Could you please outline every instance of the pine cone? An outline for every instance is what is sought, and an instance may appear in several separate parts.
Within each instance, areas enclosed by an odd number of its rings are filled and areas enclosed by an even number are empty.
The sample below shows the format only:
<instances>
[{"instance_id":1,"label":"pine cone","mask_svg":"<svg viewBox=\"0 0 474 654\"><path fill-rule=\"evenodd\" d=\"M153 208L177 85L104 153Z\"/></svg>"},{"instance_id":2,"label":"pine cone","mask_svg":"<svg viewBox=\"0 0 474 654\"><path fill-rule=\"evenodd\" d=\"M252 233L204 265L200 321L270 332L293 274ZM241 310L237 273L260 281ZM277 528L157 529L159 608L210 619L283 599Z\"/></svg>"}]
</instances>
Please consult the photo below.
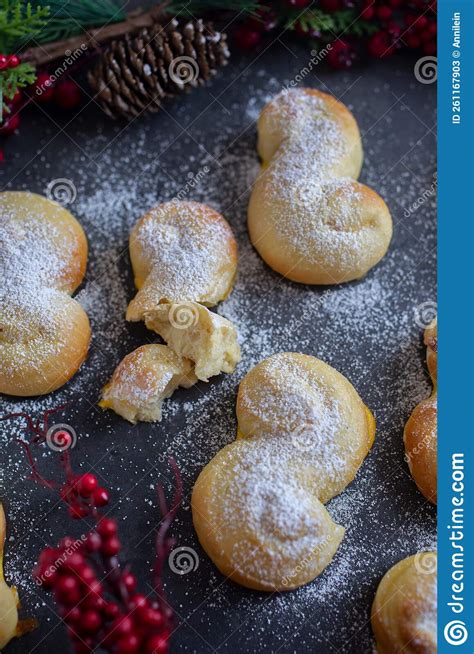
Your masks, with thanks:
<instances>
[{"instance_id":1,"label":"pine cone","mask_svg":"<svg viewBox=\"0 0 474 654\"><path fill-rule=\"evenodd\" d=\"M121 117L129 120L145 111L157 111L166 97L173 96L202 84L216 74L218 67L226 64L230 55L227 45L227 35L214 31L212 24L199 20L180 21L173 19L165 23L158 23L151 28L145 28L134 34L128 34L122 39L111 42L95 67L88 75L88 79L98 101L107 115L113 118Z\"/></svg>"}]
</instances>

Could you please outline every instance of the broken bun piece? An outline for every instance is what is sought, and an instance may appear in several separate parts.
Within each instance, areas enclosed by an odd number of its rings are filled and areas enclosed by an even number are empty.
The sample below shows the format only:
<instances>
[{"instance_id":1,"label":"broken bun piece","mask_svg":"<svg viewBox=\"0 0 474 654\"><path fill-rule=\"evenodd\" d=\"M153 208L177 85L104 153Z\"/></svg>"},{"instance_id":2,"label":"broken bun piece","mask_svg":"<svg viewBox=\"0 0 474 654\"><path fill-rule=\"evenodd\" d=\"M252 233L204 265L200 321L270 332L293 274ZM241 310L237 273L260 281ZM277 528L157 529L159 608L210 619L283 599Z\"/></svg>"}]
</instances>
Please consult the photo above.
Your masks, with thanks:
<instances>
[{"instance_id":1,"label":"broken bun piece","mask_svg":"<svg viewBox=\"0 0 474 654\"><path fill-rule=\"evenodd\" d=\"M174 391L179 387L189 388L197 381L191 361L178 356L167 345L151 344L142 346L126 356L117 367L110 381L104 388L102 392L102 399L98 404L103 408L110 408L127 420L133 423L139 421L152 422L161 420L161 411L163 400L171 396Z\"/></svg>"},{"instance_id":2,"label":"broken bun piece","mask_svg":"<svg viewBox=\"0 0 474 654\"><path fill-rule=\"evenodd\" d=\"M382 259L388 248L392 234L392 220L386 204L376 192L356 181L360 173L363 157L361 140L357 122L345 105L330 95L310 88L301 88L283 91L264 107L258 121L258 152L262 161L262 170L254 185L248 208L248 228L251 242L264 260L271 268L290 280L307 284L337 284L361 278Z\"/></svg>"},{"instance_id":3,"label":"broken bun piece","mask_svg":"<svg viewBox=\"0 0 474 654\"><path fill-rule=\"evenodd\" d=\"M167 344L167 366L173 365L175 383L168 384L165 395L163 369L159 367L157 383L148 385L149 393L144 405L140 394L129 391L134 382L153 376L157 357L163 358L164 350L158 350L144 358L140 348L121 363L103 391L102 407L111 408L128 420L161 420L161 403L179 385L189 386L197 380L207 381L222 372L231 373L241 358L236 329L232 323L208 308L227 297L231 290L237 271L237 247L231 228L222 216L211 208L199 203L174 201L157 206L146 214L133 228L130 239L130 254L138 293L128 306L126 317L130 321L144 321L147 327L161 336ZM133 373L127 376L127 384L122 383L123 374L130 369L129 357L132 357ZM150 367L148 356L153 356L154 365ZM169 353L174 354L173 362L169 358ZM178 381L184 377L184 384ZM152 348L165 346L147 346Z\"/></svg>"},{"instance_id":4,"label":"broken bun piece","mask_svg":"<svg viewBox=\"0 0 474 654\"><path fill-rule=\"evenodd\" d=\"M237 333L233 324L225 318L210 311L205 307L197 303L188 302L180 304L162 304L154 311L149 312L146 319L146 326L159 334L176 354L194 362L194 372L198 380L208 381L209 378L222 372L230 373L234 371L236 365L240 360L240 350L237 340Z\"/></svg>"}]
</instances>

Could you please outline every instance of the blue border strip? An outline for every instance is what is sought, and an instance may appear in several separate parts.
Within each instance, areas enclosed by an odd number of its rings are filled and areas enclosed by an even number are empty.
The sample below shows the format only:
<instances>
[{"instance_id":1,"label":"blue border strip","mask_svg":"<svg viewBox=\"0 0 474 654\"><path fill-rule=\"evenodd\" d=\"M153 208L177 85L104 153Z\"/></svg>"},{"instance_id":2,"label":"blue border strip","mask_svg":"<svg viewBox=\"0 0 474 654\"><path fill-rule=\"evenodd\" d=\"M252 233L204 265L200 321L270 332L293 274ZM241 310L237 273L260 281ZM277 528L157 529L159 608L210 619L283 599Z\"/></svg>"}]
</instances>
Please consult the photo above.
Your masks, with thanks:
<instances>
[{"instance_id":1,"label":"blue border strip","mask_svg":"<svg viewBox=\"0 0 474 654\"><path fill-rule=\"evenodd\" d=\"M438 4L438 115L439 275L439 306L438 310L439 344L438 366L439 372L438 503L438 650L440 654L455 652L474 654L474 466L473 461L474 445L474 363L473 358L474 322L473 264L474 252L474 130L474 0L440 0ZM459 43L456 38L459 27Z\"/></svg>"}]
</instances>

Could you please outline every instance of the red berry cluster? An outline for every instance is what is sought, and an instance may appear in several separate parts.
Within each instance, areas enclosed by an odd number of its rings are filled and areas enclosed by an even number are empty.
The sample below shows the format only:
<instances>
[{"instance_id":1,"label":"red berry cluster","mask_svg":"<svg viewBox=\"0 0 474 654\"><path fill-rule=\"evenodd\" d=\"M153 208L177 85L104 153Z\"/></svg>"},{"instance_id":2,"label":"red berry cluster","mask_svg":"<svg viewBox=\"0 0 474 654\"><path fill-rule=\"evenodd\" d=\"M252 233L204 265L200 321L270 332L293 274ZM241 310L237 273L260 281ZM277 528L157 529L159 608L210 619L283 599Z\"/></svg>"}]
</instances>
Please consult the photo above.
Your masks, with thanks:
<instances>
[{"instance_id":1,"label":"red berry cluster","mask_svg":"<svg viewBox=\"0 0 474 654\"><path fill-rule=\"evenodd\" d=\"M0 71L15 68L19 66L21 62L20 58L16 55L8 55L0 54Z\"/></svg>"},{"instance_id":2,"label":"red berry cluster","mask_svg":"<svg viewBox=\"0 0 474 654\"><path fill-rule=\"evenodd\" d=\"M69 513L72 518L81 519L94 512L94 509L106 506L109 501L109 494L107 490L99 485L97 477L90 473L79 476L75 476L71 475L60 489L60 497L69 505Z\"/></svg>"},{"instance_id":3,"label":"red berry cluster","mask_svg":"<svg viewBox=\"0 0 474 654\"><path fill-rule=\"evenodd\" d=\"M305 20L305 9L311 10L320 9L327 13L339 12L353 8L353 18L352 23L359 22L373 25L376 30L369 38L358 39L345 33L330 44L326 57L329 64L335 68L349 68L364 52L375 58L388 57L402 47L421 49L428 55L436 53L436 0L318 0L314 2L307 0L283 0L275 10L275 3L263 2L256 15L248 19L238 27L234 34L235 42L240 49L249 50L259 45L267 33L279 26L283 26L290 20L294 33L300 37L318 39L322 48L328 41L328 37L333 38L332 32L321 33L318 29L310 27L311 21Z\"/></svg>"},{"instance_id":4,"label":"red berry cluster","mask_svg":"<svg viewBox=\"0 0 474 654\"><path fill-rule=\"evenodd\" d=\"M166 654L173 613L170 608L157 598L148 598L136 592L137 580L127 567L122 568L118 558L121 551L117 522L109 517L100 517L97 507L104 506L110 500L107 490L99 486L97 477L90 472L81 476L69 479L61 488L61 496L68 504L71 517L80 518L91 513L97 520L96 527L78 540L69 537L63 538L56 548L46 548L41 554L33 574L38 584L52 592L61 615L68 627L68 633L76 654L87 654L99 647L112 654ZM100 569L104 571L101 581L96 571ZM164 546L169 549L171 541Z\"/></svg>"},{"instance_id":5,"label":"red berry cluster","mask_svg":"<svg viewBox=\"0 0 474 654\"><path fill-rule=\"evenodd\" d=\"M151 600L136 592L137 580L129 570L120 568L118 557L121 548L116 521L109 518L102 518L94 529L78 540L68 537L62 539L56 548L46 548L41 554L34 575L38 584L52 592L61 615L68 627L68 632L76 654L85 654L93 651L98 647L115 654L166 654L168 649L169 623L172 616L170 609L161 606L159 600ZM98 558L106 572L102 582L97 576Z\"/></svg>"},{"instance_id":6,"label":"red berry cluster","mask_svg":"<svg viewBox=\"0 0 474 654\"><path fill-rule=\"evenodd\" d=\"M79 87L72 79L68 78L57 81L47 72L40 72L32 89L31 96L35 102L47 104L52 102L56 104L61 108L67 110L75 109L82 103L83 95Z\"/></svg>"}]
</instances>

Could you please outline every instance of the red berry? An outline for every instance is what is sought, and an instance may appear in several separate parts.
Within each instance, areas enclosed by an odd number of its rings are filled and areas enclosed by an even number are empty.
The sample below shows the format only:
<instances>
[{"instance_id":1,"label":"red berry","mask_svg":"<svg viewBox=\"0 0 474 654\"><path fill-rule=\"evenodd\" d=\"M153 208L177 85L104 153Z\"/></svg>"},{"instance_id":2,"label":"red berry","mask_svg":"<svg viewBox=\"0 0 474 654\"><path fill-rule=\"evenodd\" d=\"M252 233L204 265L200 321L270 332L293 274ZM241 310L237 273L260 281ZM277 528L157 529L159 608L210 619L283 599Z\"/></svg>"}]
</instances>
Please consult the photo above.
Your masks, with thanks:
<instances>
[{"instance_id":1,"label":"red berry","mask_svg":"<svg viewBox=\"0 0 474 654\"><path fill-rule=\"evenodd\" d=\"M321 5L322 9L329 12L336 11L340 9L341 9L341 0L321 0Z\"/></svg>"},{"instance_id":2,"label":"red berry","mask_svg":"<svg viewBox=\"0 0 474 654\"><path fill-rule=\"evenodd\" d=\"M0 70L5 70L8 66L8 59L6 55L0 54Z\"/></svg>"},{"instance_id":3,"label":"red berry","mask_svg":"<svg viewBox=\"0 0 474 654\"><path fill-rule=\"evenodd\" d=\"M78 481L78 490L81 496L85 497L89 497L98 486L97 477L90 473L88 473L81 476Z\"/></svg>"},{"instance_id":4,"label":"red berry","mask_svg":"<svg viewBox=\"0 0 474 654\"><path fill-rule=\"evenodd\" d=\"M33 86L34 92L34 98L36 102L45 103L51 101L54 95L54 85L51 78L51 75L45 72L37 74L37 78Z\"/></svg>"},{"instance_id":5,"label":"red berry","mask_svg":"<svg viewBox=\"0 0 474 654\"><path fill-rule=\"evenodd\" d=\"M380 20L385 21L386 21L390 19L392 15L392 10L390 7L386 6L381 6L376 9L377 15Z\"/></svg>"},{"instance_id":6,"label":"red berry","mask_svg":"<svg viewBox=\"0 0 474 654\"><path fill-rule=\"evenodd\" d=\"M409 48L415 49L420 47L421 45L421 39L415 34L409 34L404 37L404 40Z\"/></svg>"},{"instance_id":7,"label":"red berry","mask_svg":"<svg viewBox=\"0 0 474 654\"><path fill-rule=\"evenodd\" d=\"M140 608L146 608L149 606L149 602L147 598L142 594L136 594L131 597L129 604L129 610L132 612Z\"/></svg>"},{"instance_id":8,"label":"red berry","mask_svg":"<svg viewBox=\"0 0 474 654\"><path fill-rule=\"evenodd\" d=\"M100 628L102 624L102 621L99 613L93 610L88 610L84 612L84 613L79 627L87 633L96 633Z\"/></svg>"},{"instance_id":9,"label":"red berry","mask_svg":"<svg viewBox=\"0 0 474 654\"><path fill-rule=\"evenodd\" d=\"M88 585L96 579L96 575L92 567L86 564L78 569L77 573L80 578L82 582Z\"/></svg>"},{"instance_id":10,"label":"red berry","mask_svg":"<svg viewBox=\"0 0 474 654\"><path fill-rule=\"evenodd\" d=\"M76 541L71 537L66 536L59 541L58 546L61 549L68 550L74 547L76 543Z\"/></svg>"},{"instance_id":11,"label":"red berry","mask_svg":"<svg viewBox=\"0 0 474 654\"><path fill-rule=\"evenodd\" d=\"M8 136L12 134L19 128L20 122L20 118L19 113L15 113L8 116L0 126L0 133L3 135Z\"/></svg>"},{"instance_id":12,"label":"red berry","mask_svg":"<svg viewBox=\"0 0 474 654\"><path fill-rule=\"evenodd\" d=\"M7 58L9 68L16 68L21 63L20 58L16 55L9 55Z\"/></svg>"},{"instance_id":13,"label":"red berry","mask_svg":"<svg viewBox=\"0 0 474 654\"><path fill-rule=\"evenodd\" d=\"M237 29L234 34L234 39L236 44L239 49L244 50L250 50L260 44L262 37L261 32L254 29L251 29L247 26L243 25Z\"/></svg>"},{"instance_id":14,"label":"red berry","mask_svg":"<svg viewBox=\"0 0 474 654\"><path fill-rule=\"evenodd\" d=\"M328 46L328 50L327 59L330 66L336 69L346 68L351 66L356 57L356 54L354 50L347 42L340 40L332 42L330 50Z\"/></svg>"},{"instance_id":15,"label":"red berry","mask_svg":"<svg viewBox=\"0 0 474 654\"><path fill-rule=\"evenodd\" d=\"M110 629L110 634L113 639L117 639L122 636L127 635L132 632L133 628L133 623L129 616L118 616L113 622Z\"/></svg>"},{"instance_id":16,"label":"red berry","mask_svg":"<svg viewBox=\"0 0 474 654\"><path fill-rule=\"evenodd\" d=\"M122 581L124 585L128 592L133 592L135 589L137 585L137 581L135 576L131 573L129 572L125 572L122 578Z\"/></svg>"},{"instance_id":17,"label":"red berry","mask_svg":"<svg viewBox=\"0 0 474 654\"><path fill-rule=\"evenodd\" d=\"M117 525L115 520L108 518L102 518L99 522L96 528L97 533L103 538L106 539L110 538L116 535L117 531Z\"/></svg>"},{"instance_id":18,"label":"red berry","mask_svg":"<svg viewBox=\"0 0 474 654\"><path fill-rule=\"evenodd\" d=\"M93 531L88 534L85 542L85 546L88 551L92 552L99 551L102 540L97 532Z\"/></svg>"},{"instance_id":19,"label":"red berry","mask_svg":"<svg viewBox=\"0 0 474 654\"><path fill-rule=\"evenodd\" d=\"M78 582L76 578L70 575L59 578L55 586L54 591L56 598L62 603L68 606L76 605L81 598L81 595Z\"/></svg>"},{"instance_id":20,"label":"red berry","mask_svg":"<svg viewBox=\"0 0 474 654\"><path fill-rule=\"evenodd\" d=\"M379 31L372 36L369 40L368 45L368 50L372 57L379 58L388 56L393 53L393 48L390 37L388 32L383 31Z\"/></svg>"},{"instance_id":21,"label":"red berry","mask_svg":"<svg viewBox=\"0 0 474 654\"><path fill-rule=\"evenodd\" d=\"M428 43L424 43L423 48L424 53L427 55L432 55L436 54L437 48L436 40Z\"/></svg>"},{"instance_id":22,"label":"red berry","mask_svg":"<svg viewBox=\"0 0 474 654\"><path fill-rule=\"evenodd\" d=\"M151 608L144 607L137 609L136 614L137 620L142 624L155 627L161 627L163 623L163 617L161 613Z\"/></svg>"},{"instance_id":23,"label":"red berry","mask_svg":"<svg viewBox=\"0 0 474 654\"><path fill-rule=\"evenodd\" d=\"M110 619L115 619L118 615L120 611L118 605L110 602L104 606L103 611L104 614L107 619L112 620Z\"/></svg>"},{"instance_id":24,"label":"red berry","mask_svg":"<svg viewBox=\"0 0 474 654\"><path fill-rule=\"evenodd\" d=\"M114 537L108 539L102 543L101 548L101 553L107 557L112 557L117 555L120 551L121 547L121 543L117 537L113 536Z\"/></svg>"},{"instance_id":25,"label":"red berry","mask_svg":"<svg viewBox=\"0 0 474 654\"><path fill-rule=\"evenodd\" d=\"M152 636L146 643L145 648L146 654L165 654L168 650L168 645L167 638L163 636L159 635Z\"/></svg>"},{"instance_id":26,"label":"red berry","mask_svg":"<svg viewBox=\"0 0 474 654\"><path fill-rule=\"evenodd\" d=\"M137 636L133 634L129 634L119 639L116 646L117 649L115 650L117 654L135 654L138 650L140 642Z\"/></svg>"},{"instance_id":27,"label":"red berry","mask_svg":"<svg viewBox=\"0 0 474 654\"><path fill-rule=\"evenodd\" d=\"M372 6L368 6L370 7L366 7L361 13L361 16L363 19L368 21L372 19L374 15L374 9Z\"/></svg>"},{"instance_id":28,"label":"red berry","mask_svg":"<svg viewBox=\"0 0 474 654\"><path fill-rule=\"evenodd\" d=\"M70 609L65 609L62 614L63 618L67 624L73 624L78 622L82 617L82 611L76 606Z\"/></svg>"},{"instance_id":29,"label":"red berry","mask_svg":"<svg viewBox=\"0 0 474 654\"><path fill-rule=\"evenodd\" d=\"M99 487L93 493L93 501L94 505L99 507L107 505L109 501L109 493L105 488Z\"/></svg>"},{"instance_id":30,"label":"red berry","mask_svg":"<svg viewBox=\"0 0 474 654\"><path fill-rule=\"evenodd\" d=\"M415 28L419 31L421 31L425 29L428 24L428 19L425 15L420 15L417 19L415 24L414 25Z\"/></svg>"},{"instance_id":31,"label":"red berry","mask_svg":"<svg viewBox=\"0 0 474 654\"><path fill-rule=\"evenodd\" d=\"M64 563L64 567L68 568L76 572L80 573L85 565L85 559L83 555L79 552L72 552L66 559Z\"/></svg>"},{"instance_id":32,"label":"red berry","mask_svg":"<svg viewBox=\"0 0 474 654\"><path fill-rule=\"evenodd\" d=\"M302 8L306 7L309 3L309 0L287 0L288 7L289 6L295 8Z\"/></svg>"},{"instance_id":33,"label":"red berry","mask_svg":"<svg viewBox=\"0 0 474 654\"><path fill-rule=\"evenodd\" d=\"M78 107L82 101L82 92L76 83L70 79L65 79L58 84L55 90L54 99L61 108L69 110Z\"/></svg>"},{"instance_id":34,"label":"red berry","mask_svg":"<svg viewBox=\"0 0 474 654\"><path fill-rule=\"evenodd\" d=\"M73 504L68 508L68 512L70 516L74 519L81 519L87 516L89 512L89 511L86 507L75 504Z\"/></svg>"}]
</instances>

